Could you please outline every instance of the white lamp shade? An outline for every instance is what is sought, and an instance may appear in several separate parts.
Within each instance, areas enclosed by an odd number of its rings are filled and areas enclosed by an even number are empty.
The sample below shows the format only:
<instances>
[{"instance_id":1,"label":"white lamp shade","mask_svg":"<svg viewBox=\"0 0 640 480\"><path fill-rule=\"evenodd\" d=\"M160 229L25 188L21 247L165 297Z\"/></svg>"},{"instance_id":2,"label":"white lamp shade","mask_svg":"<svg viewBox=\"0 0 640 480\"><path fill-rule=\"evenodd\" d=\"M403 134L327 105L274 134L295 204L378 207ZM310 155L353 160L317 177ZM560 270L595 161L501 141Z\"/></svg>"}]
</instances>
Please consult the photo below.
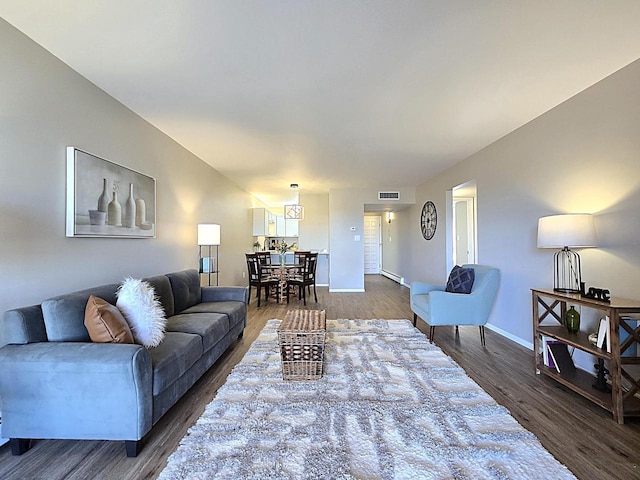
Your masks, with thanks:
<instances>
[{"instance_id":1,"label":"white lamp shade","mask_svg":"<svg viewBox=\"0 0 640 480\"><path fill-rule=\"evenodd\" d=\"M220 245L220 224L198 224L198 245Z\"/></svg>"},{"instance_id":2,"label":"white lamp shade","mask_svg":"<svg viewBox=\"0 0 640 480\"><path fill-rule=\"evenodd\" d=\"M578 248L597 247L593 217L589 214L564 214L541 217L538 222L538 229L537 248L560 248L569 247Z\"/></svg>"}]
</instances>

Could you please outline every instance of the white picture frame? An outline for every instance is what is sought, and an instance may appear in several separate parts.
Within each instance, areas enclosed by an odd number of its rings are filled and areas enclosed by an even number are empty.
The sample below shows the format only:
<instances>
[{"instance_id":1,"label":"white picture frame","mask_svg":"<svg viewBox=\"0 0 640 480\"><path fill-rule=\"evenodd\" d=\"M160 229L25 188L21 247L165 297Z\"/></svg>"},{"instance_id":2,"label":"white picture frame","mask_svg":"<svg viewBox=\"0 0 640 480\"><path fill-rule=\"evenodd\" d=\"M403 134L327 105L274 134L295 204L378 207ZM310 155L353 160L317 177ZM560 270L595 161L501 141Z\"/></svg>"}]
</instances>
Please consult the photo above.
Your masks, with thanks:
<instances>
[{"instance_id":1,"label":"white picture frame","mask_svg":"<svg viewBox=\"0 0 640 480\"><path fill-rule=\"evenodd\" d=\"M66 192L66 237L147 238L156 238L156 182L154 178L117 164L69 145L66 154L67 179Z\"/></svg>"}]
</instances>

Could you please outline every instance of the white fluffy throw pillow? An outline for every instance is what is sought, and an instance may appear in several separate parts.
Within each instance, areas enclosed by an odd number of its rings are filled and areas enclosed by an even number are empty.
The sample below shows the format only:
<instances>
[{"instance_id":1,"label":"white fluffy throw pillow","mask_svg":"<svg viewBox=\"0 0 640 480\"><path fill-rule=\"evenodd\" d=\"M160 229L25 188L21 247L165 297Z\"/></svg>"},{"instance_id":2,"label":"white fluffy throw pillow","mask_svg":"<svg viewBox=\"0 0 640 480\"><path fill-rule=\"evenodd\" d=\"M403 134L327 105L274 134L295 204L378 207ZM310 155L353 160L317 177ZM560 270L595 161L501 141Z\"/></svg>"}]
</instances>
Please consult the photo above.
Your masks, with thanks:
<instances>
[{"instance_id":1,"label":"white fluffy throw pillow","mask_svg":"<svg viewBox=\"0 0 640 480\"><path fill-rule=\"evenodd\" d=\"M149 348L158 346L163 341L166 322L165 313L162 306L155 294L153 287L146 282L128 277L123 282L120 286L117 293L117 306L125 318L131 329L135 342Z\"/></svg>"}]
</instances>

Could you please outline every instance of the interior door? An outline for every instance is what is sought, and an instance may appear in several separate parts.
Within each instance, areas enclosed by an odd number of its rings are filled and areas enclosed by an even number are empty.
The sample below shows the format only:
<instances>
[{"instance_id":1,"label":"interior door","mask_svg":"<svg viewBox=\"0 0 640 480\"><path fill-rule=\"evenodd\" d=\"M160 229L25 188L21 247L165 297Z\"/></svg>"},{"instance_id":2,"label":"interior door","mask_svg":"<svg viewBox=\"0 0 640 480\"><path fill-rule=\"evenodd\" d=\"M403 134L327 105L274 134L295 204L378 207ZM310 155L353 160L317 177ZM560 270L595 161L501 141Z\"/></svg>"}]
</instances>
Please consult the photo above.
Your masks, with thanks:
<instances>
[{"instance_id":1,"label":"interior door","mask_svg":"<svg viewBox=\"0 0 640 480\"><path fill-rule=\"evenodd\" d=\"M364 274L379 274L381 270L381 216L364 216L364 250L365 254L364 265Z\"/></svg>"},{"instance_id":2,"label":"interior door","mask_svg":"<svg viewBox=\"0 0 640 480\"><path fill-rule=\"evenodd\" d=\"M474 198L455 198L454 203L454 263L460 265L470 263L475 263L475 233Z\"/></svg>"}]
</instances>

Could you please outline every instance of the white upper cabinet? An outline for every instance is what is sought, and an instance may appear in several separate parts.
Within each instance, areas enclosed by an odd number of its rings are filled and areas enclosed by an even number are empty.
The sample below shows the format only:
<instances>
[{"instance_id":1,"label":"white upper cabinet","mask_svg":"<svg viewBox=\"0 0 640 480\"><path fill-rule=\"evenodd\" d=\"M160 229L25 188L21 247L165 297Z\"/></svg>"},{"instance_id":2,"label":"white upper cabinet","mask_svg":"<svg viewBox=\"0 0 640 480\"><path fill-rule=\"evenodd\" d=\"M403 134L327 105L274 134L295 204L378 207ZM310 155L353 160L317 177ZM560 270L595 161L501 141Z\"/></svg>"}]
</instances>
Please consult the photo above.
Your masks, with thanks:
<instances>
[{"instance_id":1,"label":"white upper cabinet","mask_svg":"<svg viewBox=\"0 0 640 480\"><path fill-rule=\"evenodd\" d=\"M285 227L285 236L290 237L297 237L299 234L299 220L289 219L284 219Z\"/></svg>"},{"instance_id":2,"label":"white upper cabinet","mask_svg":"<svg viewBox=\"0 0 640 480\"><path fill-rule=\"evenodd\" d=\"M269 229L269 221L270 213L264 208L253 208L253 236L265 236L270 234Z\"/></svg>"},{"instance_id":3,"label":"white upper cabinet","mask_svg":"<svg viewBox=\"0 0 640 480\"><path fill-rule=\"evenodd\" d=\"M278 236L282 236L282 237L286 236L285 227L285 223L284 216L282 215L275 215L275 235Z\"/></svg>"},{"instance_id":4,"label":"white upper cabinet","mask_svg":"<svg viewBox=\"0 0 640 480\"><path fill-rule=\"evenodd\" d=\"M265 208L253 208L253 236L296 237L299 235L299 220L284 219L284 215L274 215Z\"/></svg>"}]
</instances>

